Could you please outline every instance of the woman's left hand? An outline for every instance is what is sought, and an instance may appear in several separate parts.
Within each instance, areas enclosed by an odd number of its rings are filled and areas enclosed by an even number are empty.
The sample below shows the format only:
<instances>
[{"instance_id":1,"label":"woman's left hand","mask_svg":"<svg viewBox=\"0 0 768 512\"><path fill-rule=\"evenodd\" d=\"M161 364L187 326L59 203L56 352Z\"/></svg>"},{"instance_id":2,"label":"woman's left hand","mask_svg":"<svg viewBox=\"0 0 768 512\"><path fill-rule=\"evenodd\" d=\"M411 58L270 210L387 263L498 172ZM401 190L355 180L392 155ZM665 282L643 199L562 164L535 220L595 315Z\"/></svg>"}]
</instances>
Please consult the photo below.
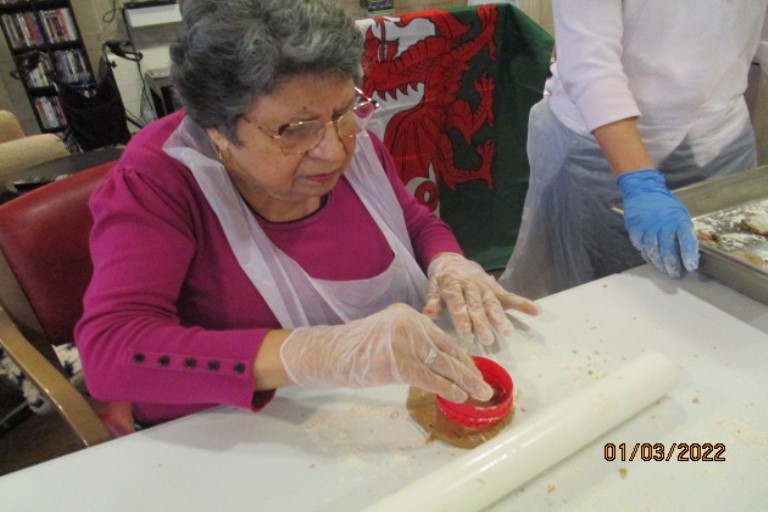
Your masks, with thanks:
<instances>
[{"instance_id":1,"label":"woman's left hand","mask_svg":"<svg viewBox=\"0 0 768 512\"><path fill-rule=\"evenodd\" d=\"M457 333L466 341L472 342L475 336L482 345L491 345L495 338L493 328L504 336L509 335L513 330L513 326L503 309L510 308L532 315L539 314L539 307L532 301L508 292L476 262L471 261L456 253L440 253L431 261L428 270L429 284L427 301L422 313L434 319L439 317L444 309L448 310Z\"/></svg>"}]
</instances>

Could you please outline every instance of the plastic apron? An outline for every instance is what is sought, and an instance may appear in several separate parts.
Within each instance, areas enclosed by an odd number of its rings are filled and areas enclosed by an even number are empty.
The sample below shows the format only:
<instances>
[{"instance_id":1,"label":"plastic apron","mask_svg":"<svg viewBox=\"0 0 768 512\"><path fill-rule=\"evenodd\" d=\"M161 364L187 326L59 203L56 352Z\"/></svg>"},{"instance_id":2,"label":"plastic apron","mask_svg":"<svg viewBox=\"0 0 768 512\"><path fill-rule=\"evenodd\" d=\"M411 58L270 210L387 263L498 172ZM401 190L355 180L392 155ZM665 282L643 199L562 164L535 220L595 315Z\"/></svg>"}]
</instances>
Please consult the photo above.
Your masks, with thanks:
<instances>
[{"instance_id":1,"label":"plastic apron","mask_svg":"<svg viewBox=\"0 0 768 512\"><path fill-rule=\"evenodd\" d=\"M560 122L552 112L546 97L533 107L530 114L528 148L531 172L519 234L512 257L499 281L506 288L533 300L613 273L620 272L644 263L638 251L631 245L621 216L610 210L621 203L621 195L607 162L593 136L577 134ZM664 174L670 190L708 178L721 176L756 166L756 153L754 136L744 101L740 99L730 106L714 108L688 127L688 132L658 167Z\"/></svg>"},{"instance_id":2,"label":"plastic apron","mask_svg":"<svg viewBox=\"0 0 768 512\"><path fill-rule=\"evenodd\" d=\"M283 328L316 325L333 325L364 317L379 311L394 303L405 302L420 311L426 300L427 278L415 259L400 205L366 132L358 135L355 155L344 175L386 238L394 254L393 261L385 271L369 279L346 281L333 281L317 279L307 274L295 260L273 245L232 183L224 167L216 157L213 146L204 131L186 117L164 146L166 153L183 163L191 172L219 220L228 241L241 267L265 300Z\"/></svg>"}]
</instances>

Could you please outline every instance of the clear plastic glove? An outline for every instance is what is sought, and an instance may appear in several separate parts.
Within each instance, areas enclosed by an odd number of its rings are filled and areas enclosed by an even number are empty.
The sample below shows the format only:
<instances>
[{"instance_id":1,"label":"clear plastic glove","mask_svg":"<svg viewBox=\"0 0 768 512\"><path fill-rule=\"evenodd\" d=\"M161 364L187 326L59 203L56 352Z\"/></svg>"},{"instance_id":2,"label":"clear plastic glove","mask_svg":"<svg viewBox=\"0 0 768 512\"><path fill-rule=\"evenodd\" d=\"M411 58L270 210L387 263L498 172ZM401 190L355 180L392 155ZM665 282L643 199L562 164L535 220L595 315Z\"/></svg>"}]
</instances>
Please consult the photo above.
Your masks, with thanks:
<instances>
[{"instance_id":1,"label":"clear plastic glove","mask_svg":"<svg viewBox=\"0 0 768 512\"><path fill-rule=\"evenodd\" d=\"M617 183L623 195L625 224L633 246L640 251L643 258L671 277L677 279L682 277L684 270L693 271L698 267L698 242L694 234L690 214L685 206L667 188L663 175L657 169L644 169L624 174L617 178Z\"/></svg>"},{"instance_id":2,"label":"clear plastic glove","mask_svg":"<svg viewBox=\"0 0 768 512\"><path fill-rule=\"evenodd\" d=\"M506 336L513 332L513 326L503 309L510 308L532 315L538 315L539 307L533 302L507 291L477 263L455 253L442 253L432 260L428 269L429 284L427 300L423 313L431 318L437 318L447 308L457 333L468 342L472 342L475 336L482 345L491 345L495 338L493 329Z\"/></svg>"},{"instance_id":3,"label":"clear plastic glove","mask_svg":"<svg viewBox=\"0 0 768 512\"><path fill-rule=\"evenodd\" d=\"M440 329L430 319L404 304L396 304L378 313L343 325L303 327L294 329L281 346L280 357L288 376L297 384L311 388L348 387L357 388L397 383L406 383L456 402L463 402L470 396L479 400L489 400L494 390L485 382L469 356L459 342Z\"/></svg>"}]
</instances>

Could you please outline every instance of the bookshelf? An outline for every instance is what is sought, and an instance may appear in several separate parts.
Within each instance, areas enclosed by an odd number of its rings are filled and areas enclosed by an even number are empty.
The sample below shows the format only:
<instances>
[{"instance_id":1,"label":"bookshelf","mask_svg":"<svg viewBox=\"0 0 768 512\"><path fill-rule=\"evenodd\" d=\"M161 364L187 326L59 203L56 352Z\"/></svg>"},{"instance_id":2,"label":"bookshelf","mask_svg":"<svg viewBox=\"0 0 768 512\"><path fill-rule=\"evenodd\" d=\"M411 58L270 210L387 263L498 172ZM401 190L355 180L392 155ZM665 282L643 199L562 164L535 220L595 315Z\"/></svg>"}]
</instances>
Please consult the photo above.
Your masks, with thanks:
<instances>
[{"instance_id":1,"label":"bookshelf","mask_svg":"<svg viewBox=\"0 0 768 512\"><path fill-rule=\"evenodd\" d=\"M68 127L55 82L64 82L76 87L93 85L93 73L70 0L0 0L0 25L11 53L15 68L10 74L21 81L42 133L53 133L64 134Z\"/></svg>"}]
</instances>

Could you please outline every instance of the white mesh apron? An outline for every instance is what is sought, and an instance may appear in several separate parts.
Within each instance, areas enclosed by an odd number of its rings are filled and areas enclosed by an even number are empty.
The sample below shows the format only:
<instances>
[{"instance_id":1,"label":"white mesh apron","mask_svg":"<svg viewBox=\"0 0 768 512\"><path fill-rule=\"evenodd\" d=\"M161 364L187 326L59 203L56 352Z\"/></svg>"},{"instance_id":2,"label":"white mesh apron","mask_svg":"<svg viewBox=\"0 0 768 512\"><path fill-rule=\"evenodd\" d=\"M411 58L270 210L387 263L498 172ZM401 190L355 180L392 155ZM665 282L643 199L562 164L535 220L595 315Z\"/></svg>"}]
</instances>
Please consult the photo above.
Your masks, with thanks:
<instances>
[{"instance_id":1,"label":"white mesh apron","mask_svg":"<svg viewBox=\"0 0 768 512\"><path fill-rule=\"evenodd\" d=\"M183 163L191 172L218 218L228 241L242 269L262 295L282 326L288 328L311 325L338 324L367 316L397 302L408 303L419 311L425 303L427 278L415 259L400 206L367 134L358 134L356 151L345 176L384 235L395 256L386 271L369 279L345 281L332 281L313 278L306 273L296 261L272 244L235 188L222 164L214 155L214 148L204 131L186 117L164 146L166 153Z\"/></svg>"}]
</instances>

